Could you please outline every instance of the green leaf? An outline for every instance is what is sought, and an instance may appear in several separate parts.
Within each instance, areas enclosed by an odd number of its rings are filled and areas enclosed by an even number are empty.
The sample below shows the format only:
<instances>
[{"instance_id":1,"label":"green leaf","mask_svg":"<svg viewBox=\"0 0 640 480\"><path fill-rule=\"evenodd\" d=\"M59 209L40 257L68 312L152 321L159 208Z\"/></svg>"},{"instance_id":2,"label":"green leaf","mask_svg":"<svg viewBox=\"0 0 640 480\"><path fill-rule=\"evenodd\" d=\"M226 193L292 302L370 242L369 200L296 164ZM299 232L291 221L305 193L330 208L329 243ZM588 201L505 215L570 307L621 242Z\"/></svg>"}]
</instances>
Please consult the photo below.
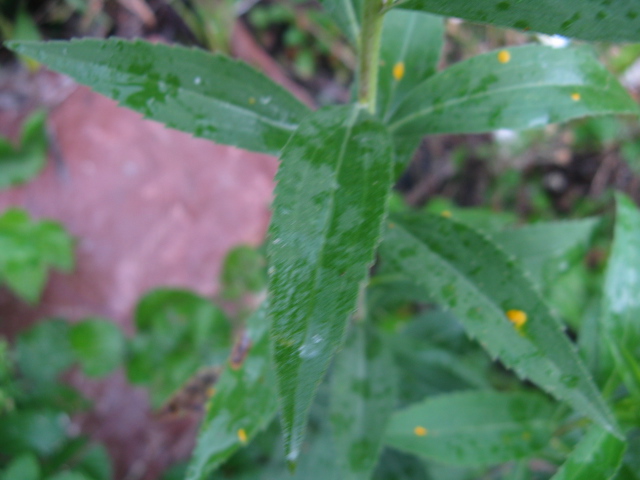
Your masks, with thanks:
<instances>
[{"instance_id":1,"label":"green leaf","mask_svg":"<svg viewBox=\"0 0 640 480\"><path fill-rule=\"evenodd\" d=\"M502 393L491 391L474 391L437 396L398 412L392 416L387 430L386 441L389 446L442 462L462 466L487 465L529 457L545 446L550 439L556 425L552 418L553 404L540 395L533 393Z\"/></svg>"},{"instance_id":2,"label":"green leaf","mask_svg":"<svg viewBox=\"0 0 640 480\"><path fill-rule=\"evenodd\" d=\"M91 478L97 480L111 480L113 477L111 461L109 454L104 446L99 444L95 444L90 446L88 450L84 450L81 457L76 464L76 468L82 471Z\"/></svg>"},{"instance_id":3,"label":"green leaf","mask_svg":"<svg viewBox=\"0 0 640 480\"><path fill-rule=\"evenodd\" d=\"M266 262L263 254L256 249L246 245L240 245L230 250L224 260L220 276L221 288L221 296L226 299L236 300L251 292L257 292L266 287L266 271L265 266Z\"/></svg>"},{"instance_id":4,"label":"green leaf","mask_svg":"<svg viewBox=\"0 0 640 480\"><path fill-rule=\"evenodd\" d=\"M19 335L16 349L17 365L22 377L42 389L44 384L55 382L60 374L72 365L75 359L69 340L69 324L63 320L52 319L41 322Z\"/></svg>"},{"instance_id":5,"label":"green leaf","mask_svg":"<svg viewBox=\"0 0 640 480\"><path fill-rule=\"evenodd\" d=\"M415 88L389 116L389 127L393 134L397 149L414 148L422 135L440 133L466 133L483 132L501 128L525 129L585 116L619 113L638 114L638 106L614 77L598 62L588 47L558 49L534 45L529 45L490 52L459 63L433 76Z\"/></svg>"},{"instance_id":6,"label":"green leaf","mask_svg":"<svg viewBox=\"0 0 640 480\"><path fill-rule=\"evenodd\" d=\"M19 148L15 148L12 144L0 137L0 189L26 182L40 172L44 166L47 153L46 117L45 112L39 111L28 117L23 126L22 136Z\"/></svg>"},{"instance_id":7,"label":"green leaf","mask_svg":"<svg viewBox=\"0 0 640 480\"><path fill-rule=\"evenodd\" d=\"M365 0L320 0L324 7L348 38L354 46L358 46L360 33L360 23L362 15L362 2Z\"/></svg>"},{"instance_id":8,"label":"green leaf","mask_svg":"<svg viewBox=\"0 0 640 480\"><path fill-rule=\"evenodd\" d=\"M37 458L32 453L28 453L13 459L8 465L0 474L0 480L40 480L40 467Z\"/></svg>"},{"instance_id":9,"label":"green leaf","mask_svg":"<svg viewBox=\"0 0 640 480\"><path fill-rule=\"evenodd\" d=\"M542 286L555 279L559 274L568 269L569 265L568 257L573 250L586 246L592 235L599 219L583 219L558 222L549 222L523 226L518 228L493 233L489 234L495 242L521 262L523 268L530 274L536 285Z\"/></svg>"},{"instance_id":10,"label":"green leaf","mask_svg":"<svg viewBox=\"0 0 640 480\"><path fill-rule=\"evenodd\" d=\"M59 224L51 221L32 221L26 211L16 209L9 209L0 216L0 282L6 283L13 291L23 299L34 304L39 298L46 282L47 269L52 267L67 271L73 267L73 240Z\"/></svg>"},{"instance_id":11,"label":"green leaf","mask_svg":"<svg viewBox=\"0 0 640 480\"><path fill-rule=\"evenodd\" d=\"M343 474L341 478L353 480L369 480L377 461L387 420L395 405L397 376L394 370L393 359L389 351L379 337L371 330L361 323L356 323L348 338L344 348L337 358L334 367L331 380L332 391L330 409L330 417L335 439L335 460Z\"/></svg>"},{"instance_id":12,"label":"green leaf","mask_svg":"<svg viewBox=\"0 0 640 480\"><path fill-rule=\"evenodd\" d=\"M71 471L64 471L66 472L61 472L51 476L46 477L46 480L93 480L92 478L87 476L83 473Z\"/></svg>"},{"instance_id":13,"label":"green leaf","mask_svg":"<svg viewBox=\"0 0 640 480\"><path fill-rule=\"evenodd\" d=\"M251 343L250 351L238 369L229 365L222 374L215 387L216 392L209 404L206 416L202 424L187 476L187 480L203 480L209 478L210 473L232 454L240 448L258 432L266 427L276 414L277 408L275 385L271 363L266 308L262 307L248 320L246 334Z\"/></svg>"},{"instance_id":14,"label":"green leaf","mask_svg":"<svg viewBox=\"0 0 640 480\"><path fill-rule=\"evenodd\" d=\"M327 368L329 361L342 342L348 317L355 310L360 284L365 281L380 237L391 180L392 149L388 135L383 126L362 110L348 106L320 109L304 120L283 151L275 194L274 211L269 233L270 317L273 323L274 358L287 458L294 463L300 450L309 409L317 386Z\"/></svg>"},{"instance_id":15,"label":"green leaf","mask_svg":"<svg viewBox=\"0 0 640 480\"><path fill-rule=\"evenodd\" d=\"M598 426L593 425L579 443L564 464L551 480L610 480L619 469L626 447L626 443Z\"/></svg>"},{"instance_id":16,"label":"green leaf","mask_svg":"<svg viewBox=\"0 0 640 480\"><path fill-rule=\"evenodd\" d=\"M400 271L426 290L431 298L452 310L463 324L468 334L477 339L494 358L498 358L521 377L532 381L559 399L564 400L579 412L586 415L605 428L618 434L616 423L574 346L562 331L562 326L516 263L486 237L459 223L437 216L417 218L408 215L397 219L390 225L381 248L381 254ZM505 316L510 311L519 311L526 316L526 323L518 327Z\"/></svg>"},{"instance_id":17,"label":"green leaf","mask_svg":"<svg viewBox=\"0 0 640 480\"><path fill-rule=\"evenodd\" d=\"M616 200L616 219L613 244L605 278L602 323L603 334L613 355L618 370L628 388L636 395L640 395L640 324L638 320L640 313L640 298L638 294L640 287L640 211L628 197L618 193Z\"/></svg>"},{"instance_id":18,"label":"green leaf","mask_svg":"<svg viewBox=\"0 0 640 480\"><path fill-rule=\"evenodd\" d=\"M447 16L457 17L476 22L494 24L500 26L577 38L588 40L617 41L639 41L638 17L640 16L640 9L636 0L599 1L593 0L541 0L533 1L501 0L475 0L471 3L467 0L401 0L396 5L402 8L420 10Z\"/></svg>"},{"instance_id":19,"label":"green leaf","mask_svg":"<svg viewBox=\"0 0 640 480\"><path fill-rule=\"evenodd\" d=\"M377 114L382 118L386 118L386 114L394 109L412 89L436 73L444 38L444 26L442 18L414 11L392 10L385 15L384 19L380 55L380 64L378 82L378 105Z\"/></svg>"},{"instance_id":20,"label":"green leaf","mask_svg":"<svg viewBox=\"0 0 640 480\"><path fill-rule=\"evenodd\" d=\"M97 318L92 318L73 325L69 333L70 342L74 352L80 363L85 374L89 376L102 376L110 373L121 364L124 355L125 339L118 326L111 321Z\"/></svg>"},{"instance_id":21,"label":"green leaf","mask_svg":"<svg viewBox=\"0 0 640 480\"><path fill-rule=\"evenodd\" d=\"M276 154L280 151L302 118L307 115L308 109L287 91L247 65L220 55L212 55L202 50L136 41L82 39L69 42L8 42L8 46L17 52L32 57L53 69L65 74L126 106L168 126L191 133L196 136L254 151Z\"/></svg>"},{"instance_id":22,"label":"green leaf","mask_svg":"<svg viewBox=\"0 0 640 480\"><path fill-rule=\"evenodd\" d=\"M220 364L227 358L231 344L231 326L223 312L208 300L189 291L176 289L157 289L144 296L136 307L135 320L137 335L129 342L129 353L126 366L128 379L133 383L149 386L152 406L159 407L178 389L204 366Z\"/></svg>"},{"instance_id":23,"label":"green leaf","mask_svg":"<svg viewBox=\"0 0 640 480\"><path fill-rule=\"evenodd\" d=\"M45 409L43 410L24 410L3 416L0 425L0 451L5 455L12 456L28 452L32 452L42 456L51 455L63 445L66 439L66 429L68 425L68 416L59 412Z\"/></svg>"},{"instance_id":24,"label":"green leaf","mask_svg":"<svg viewBox=\"0 0 640 480\"><path fill-rule=\"evenodd\" d=\"M386 14L384 18L380 56L380 64L378 82L377 115L387 122L389 115L414 88L436 72L444 40L444 26L442 18L418 12L393 10ZM421 139L417 137L396 147L395 172L397 177L406 167Z\"/></svg>"}]
</instances>

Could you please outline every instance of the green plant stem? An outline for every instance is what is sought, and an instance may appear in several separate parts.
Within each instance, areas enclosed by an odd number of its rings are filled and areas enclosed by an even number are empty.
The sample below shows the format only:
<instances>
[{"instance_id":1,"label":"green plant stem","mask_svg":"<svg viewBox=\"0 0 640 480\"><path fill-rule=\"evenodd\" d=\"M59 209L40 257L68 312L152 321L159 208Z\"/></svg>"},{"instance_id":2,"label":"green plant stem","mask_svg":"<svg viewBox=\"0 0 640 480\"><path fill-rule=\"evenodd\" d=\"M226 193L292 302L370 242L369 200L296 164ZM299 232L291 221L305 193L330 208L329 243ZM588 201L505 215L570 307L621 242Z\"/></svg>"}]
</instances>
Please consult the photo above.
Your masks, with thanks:
<instances>
[{"instance_id":1,"label":"green plant stem","mask_svg":"<svg viewBox=\"0 0 640 480\"><path fill-rule=\"evenodd\" d=\"M370 113L374 114L376 105L379 59L380 43L382 30L383 12L382 14L383 0L364 0L362 20L359 45L360 47L359 56L358 77L358 103L367 109Z\"/></svg>"}]
</instances>

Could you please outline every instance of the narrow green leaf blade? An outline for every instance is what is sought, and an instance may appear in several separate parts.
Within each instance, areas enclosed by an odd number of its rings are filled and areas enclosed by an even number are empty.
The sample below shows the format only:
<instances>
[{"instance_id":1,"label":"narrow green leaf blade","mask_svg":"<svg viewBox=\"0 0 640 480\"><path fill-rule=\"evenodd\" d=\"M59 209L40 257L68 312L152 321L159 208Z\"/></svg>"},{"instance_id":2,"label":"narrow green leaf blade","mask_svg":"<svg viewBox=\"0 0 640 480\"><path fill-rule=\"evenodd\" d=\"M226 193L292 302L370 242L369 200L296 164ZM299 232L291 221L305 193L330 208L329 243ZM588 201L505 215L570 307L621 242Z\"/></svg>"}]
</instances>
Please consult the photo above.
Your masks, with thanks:
<instances>
[{"instance_id":1,"label":"narrow green leaf blade","mask_svg":"<svg viewBox=\"0 0 640 480\"><path fill-rule=\"evenodd\" d=\"M308 109L287 91L247 65L220 55L212 55L202 50L136 41L83 39L69 42L56 41L46 42L10 42L9 47L20 54L27 55L117 101L122 105L137 111L172 128L188 132L196 136L254 151L275 154L279 152L302 118L308 114Z\"/></svg>"},{"instance_id":2,"label":"narrow green leaf blade","mask_svg":"<svg viewBox=\"0 0 640 480\"><path fill-rule=\"evenodd\" d=\"M433 76L414 89L390 116L389 125L396 143L414 142L425 134L444 133L469 133L489 131L501 128L524 129L591 115L616 114L637 114L639 110L637 105L615 78L598 62L588 47L558 49L535 45L531 45L490 52L459 63Z\"/></svg>"},{"instance_id":3,"label":"narrow green leaf blade","mask_svg":"<svg viewBox=\"0 0 640 480\"><path fill-rule=\"evenodd\" d=\"M575 449L557 473L550 480L609 480L615 475L621 464L626 447L626 443L598 426L594 424L578 444Z\"/></svg>"},{"instance_id":4,"label":"narrow green leaf blade","mask_svg":"<svg viewBox=\"0 0 640 480\"><path fill-rule=\"evenodd\" d=\"M330 415L335 441L335 461L340 465L344 480L369 480L377 461L387 420L395 405L396 399L397 377L390 352L379 337L365 325L356 324L334 365L331 381L332 390Z\"/></svg>"},{"instance_id":5,"label":"narrow green leaf blade","mask_svg":"<svg viewBox=\"0 0 640 480\"><path fill-rule=\"evenodd\" d=\"M499 359L523 378L529 379L559 399L563 400L607 429L618 434L618 428L614 419L575 348L564 333L561 325L516 263L486 237L464 225L438 216L418 217L407 216L394 220L393 227L388 229L381 251L384 258L419 285L426 289L431 298L448 307L456 314L469 334L478 340L492 356ZM519 310L528 317L525 324L518 328L505 316L509 310Z\"/></svg>"},{"instance_id":6,"label":"narrow green leaf blade","mask_svg":"<svg viewBox=\"0 0 640 480\"><path fill-rule=\"evenodd\" d=\"M411 90L436 72L443 45L444 35L444 29L443 18L415 11L392 10L386 14L384 18L380 56L380 64L378 82L378 107L377 114L383 119Z\"/></svg>"},{"instance_id":7,"label":"narrow green leaf blade","mask_svg":"<svg viewBox=\"0 0 640 480\"><path fill-rule=\"evenodd\" d=\"M599 1L595 0L546 0L528 1L506 0L475 0L471 3L467 0L401 0L396 5L402 8L420 10L447 16L457 17L476 22L487 23L524 30L561 35L589 40L616 41L640 41L640 29L638 25L640 9L636 0Z\"/></svg>"},{"instance_id":8,"label":"narrow green leaf blade","mask_svg":"<svg viewBox=\"0 0 640 480\"><path fill-rule=\"evenodd\" d=\"M567 256L574 250L586 245L592 235L599 219L587 219L540 223L501 231L490 234L491 238L510 254L520 261L524 269L531 274L533 280L539 286L545 285L545 280L551 280L568 268Z\"/></svg>"},{"instance_id":9,"label":"narrow green leaf blade","mask_svg":"<svg viewBox=\"0 0 640 480\"><path fill-rule=\"evenodd\" d=\"M304 120L283 151L275 195L274 211L269 234L270 317L273 323L274 356L287 458L294 463L299 452L305 428L308 410L317 387L333 355L342 342L348 316L355 310L360 284L366 280L381 233L391 181L392 150L387 132L379 122L360 109L348 107L334 107L319 110Z\"/></svg>"},{"instance_id":10,"label":"narrow green leaf blade","mask_svg":"<svg viewBox=\"0 0 640 480\"><path fill-rule=\"evenodd\" d=\"M640 372L638 360L640 356L640 324L638 320L640 313L640 212L631 199L618 193L616 205L616 219L613 244L606 272L604 291L602 328L616 363L618 370L628 388L636 394L640 394Z\"/></svg>"},{"instance_id":11,"label":"narrow green leaf blade","mask_svg":"<svg viewBox=\"0 0 640 480\"><path fill-rule=\"evenodd\" d=\"M321 0L324 7L354 46L358 45L360 33L360 24L362 13L362 4L363 0Z\"/></svg>"},{"instance_id":12,"label":"narrow green leaf blade","mask_svg":"<svg viewBox=\"0 0 640 480\"><path fill-rule=\"evenodd\" d=\"M205 480L226 459L268 425L275 415L277 410L275 384L270 356L269 331L265 307L262 307L248 320L246 334L249 341L249 351L240 366L229 364L215 386L215 393L210 401L205 418L202 423L196 446L186 476L186 480Z\"/></svg>"},{"instance_id":13,"label":"narrow green leaf blade","mask_svg":"<svg viewBox=\"0 0 640 480\"><path fill-rule=\"evenodd\" d=\"M395 413L391 418L385 439L389 446L441 462L463 466L488 465L528 457L540 450L551 438L556 423L552 420L553 406L543 395L532 393L502 393L491 391L480 392L474 391L433 397Z\"/></svg>"}]
</instances>

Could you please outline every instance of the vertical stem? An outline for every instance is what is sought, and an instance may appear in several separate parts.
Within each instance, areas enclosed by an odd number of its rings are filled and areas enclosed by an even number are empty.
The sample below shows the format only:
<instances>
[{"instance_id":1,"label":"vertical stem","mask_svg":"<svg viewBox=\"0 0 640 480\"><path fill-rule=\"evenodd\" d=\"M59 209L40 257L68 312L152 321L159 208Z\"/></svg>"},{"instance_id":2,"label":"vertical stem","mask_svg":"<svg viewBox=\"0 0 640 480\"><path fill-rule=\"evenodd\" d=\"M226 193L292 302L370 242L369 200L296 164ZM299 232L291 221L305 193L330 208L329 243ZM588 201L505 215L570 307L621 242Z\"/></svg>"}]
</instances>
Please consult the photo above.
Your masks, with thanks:
<instances>
[{"instance_id":1,"label":"vertical stem","mask_svg":"<svg viewBox=\"0 0 640 480\"><path fill-rule=\"evenodd\" d=\"M362 20L359 45L360 47L359 56L358 77L358 103L367 108L370 113L375 113L377 92L377 87L379 63L379 55L383 16L382 12L383 4L383 0L364 0Z\"/></svg>"}]
</instances>

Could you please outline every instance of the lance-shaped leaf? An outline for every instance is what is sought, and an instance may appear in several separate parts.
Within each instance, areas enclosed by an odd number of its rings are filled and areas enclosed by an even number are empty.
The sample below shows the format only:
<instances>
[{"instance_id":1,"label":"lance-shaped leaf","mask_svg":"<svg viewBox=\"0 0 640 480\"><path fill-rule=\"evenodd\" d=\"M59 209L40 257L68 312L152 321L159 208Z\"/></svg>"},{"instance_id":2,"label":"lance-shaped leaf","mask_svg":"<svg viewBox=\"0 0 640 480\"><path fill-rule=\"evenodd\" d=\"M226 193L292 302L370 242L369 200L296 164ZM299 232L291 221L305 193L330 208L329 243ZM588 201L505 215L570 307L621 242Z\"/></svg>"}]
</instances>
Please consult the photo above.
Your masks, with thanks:
<instances>
[{"instance_id":1,"label":"lance-shaped leaf","mask_svg":"<svg viewBox=\"0 0 640 480\"><path fill-rule=\"evenodd\" d=\"M439 216L399 217L389 226L381 250L383 257L424 289L431 298L452 310L463 324L468 334L477 339L492 356L499 359L523 378L529 379L559 399L563 400L607 429L618 434L616 423L574 346L563 332L561 324L544 302L537 290L514 261L486 237L464 225Z\"/></svg>"},{"instance_id":2,"label":"lance-shaped leaf","mask_svg":"<svg viewBox=\"0 0 640 480\"><path fill-rule=\"evenodd\" d=\"M249 66L221 55L212 55L202 50L136 41L83 39L69 42L11 42L9 46L16 52L32 57L51 68L67 75L127 107L137 111L149 118L200 137L254 151L275 154L279 152L302 118L308 114L308 109L287 91Z\"/></svg>"},{"instance_id":3,"label":"lance-shaped leaf","mask_svg":"<svg viewBox=\"0 0 640 480\"><path fill-rule=\"evenodd\" d=\"M397 378L391 354L379 337L364 325L359 323L354 326L344 348L336 360L331 380L332 393L330 415L335 441L335 461L341 466L342 478L346 480L369 479L378 459L383 436L388 418L392 411L396 401Z\"/></svg>"},{"instance_id":4,"label":"lance-shaped leaf","mask_svg":"<svg viewBox=\"0 0 640 480\"><path fill-rule=\"evenodd\" d=\"M215 392L209 403L187 474L187 480L203 480L209 478L210 473L239 448L243 446L258 432L267 426L276 414L277 404L273 371L271 365L266 308L262 307L248 320L245 334L247 339L239 343L241 351L232 352L230 360L215 387Z\"/></svg>"},{"instance_id":5,"label":"lance-shaped leaf","mask_svg":"<svg viewBox=\"0 0 640 480\"><path fill-rule=\"evenodd\" d=\"M447 16L457 17L476 22L487 23L529 31L556 34L588 40L619 41L640 41L640 30L637 25L640 14L640 7L636 0L599 1L595 0L542 0L530 1L508 0L475 0L471 2L467 0L400 0L396 5L403 8L420 10Z\"/></svg>"},{"instance_id":6,"label":"lance-shaped leaf","mask_svg":"<svg viewBox=\"0 0 640 480\"><path fill-rule=\"evenodd\" d=\"M360 25L362 13L362 2L367 0L321 0L324 7L348 38L354 46L358 45L360 33Z\"/></svg>"},{"instance_id":7,"label":"lance-shaped leaf","mask_svg":"<svg viewBox=\"0 0 640 480\"><path fill-rule=\"evenodd\" d=\"M287 458L294 463L301 445L308 411L316 389L333 355L342 342L348 316L355 310L360 284L365 281L380 237L391 179L392 154L390 140L383 126L361 109L346 107L320 109L304 120L283 151L273 207L274 212L269 233L269 289L275 364Z\"/></svg>"},{"instance_id":8,"label":"lance-shaped leaf","mask_svg":"<svg viewBox=\"0 0 640 480\"><path fill-rule=\"evenodd\" d=\"M628 388L636 394L640 394L640 324L638 320L640 312L640 211L629 198L619 194L617 198L616 219L613 245L607 269L604 291L604 303L602 328L620 373Z\"/></svg>"},{"instance_id":9,"label":"lance-shaped leaf","mask_svg":"<svg viewBox=\"0 0 640 480\"><path fill-rule=\"evenodd\" d=\"M542 46L532 45L505 49L477 56L457 64L433 76L415 88L390 115L388 123L398 149L413 145L425 134L444 133L468 133L489 131L501 128L524 129L584 116L620 113L638 114L638 107L621 85L596 59L588 47L558 49Z\"/></svg>"},{"instance_id":10,"label":"lance-shaped leaf","mask_svg":"<svg viewBox=\"0 0 640 480\"><path fill-rule=\"evenodd\" d=\"M537 452L549 441L556 425L552 417L554 405L538 393L502 393L490 391L482 392L473 391L437 396L398 412L391 416L385 439L389 446L436 460L440 462L468 466L493 464L527 457Z\"/></svg>"},{"instance_id":11,"label":"lance-shaped leaf","mask_svg":"<svg viewBox=\"0 0 640 480\"><path fill-rule=\"evenodd\" d=\"M377 114L382 118L398 104L412 89L435 73L440 58L444 37L443 18L415 11L392 10L385 15L384 19L380 52L380 64L378 82L378 105Z\"/></svg>"},{"instance_id":12,"label":"lance-shaped leaf","mask_svg":"<svg viewBox=\"0 0 640 480\"><path fill-rule=\"evenodd\" d=\"M515 256L521 263L524 269L530 273L536 285L543 286L548 281L552 280L569 267L569 257L573 250L580 250L580 246L585 246L591 237L599 220L593 218L587 219L542 223L524 226L516 229L509 229L489 234L491 238L509 253Z\"/></svg>"},{"instance_id":13,"label":"lance-shaped leaf","mask_svg":"<svg viewBox=\"0 0 640 480\"><path fill-rule=\"evenodd\" d=\"M579 443L564 464L551 480L608 480L612 478L620 467L626 447L626 443L598 426L593 425Z\"/></svg>"}]
</instances>

